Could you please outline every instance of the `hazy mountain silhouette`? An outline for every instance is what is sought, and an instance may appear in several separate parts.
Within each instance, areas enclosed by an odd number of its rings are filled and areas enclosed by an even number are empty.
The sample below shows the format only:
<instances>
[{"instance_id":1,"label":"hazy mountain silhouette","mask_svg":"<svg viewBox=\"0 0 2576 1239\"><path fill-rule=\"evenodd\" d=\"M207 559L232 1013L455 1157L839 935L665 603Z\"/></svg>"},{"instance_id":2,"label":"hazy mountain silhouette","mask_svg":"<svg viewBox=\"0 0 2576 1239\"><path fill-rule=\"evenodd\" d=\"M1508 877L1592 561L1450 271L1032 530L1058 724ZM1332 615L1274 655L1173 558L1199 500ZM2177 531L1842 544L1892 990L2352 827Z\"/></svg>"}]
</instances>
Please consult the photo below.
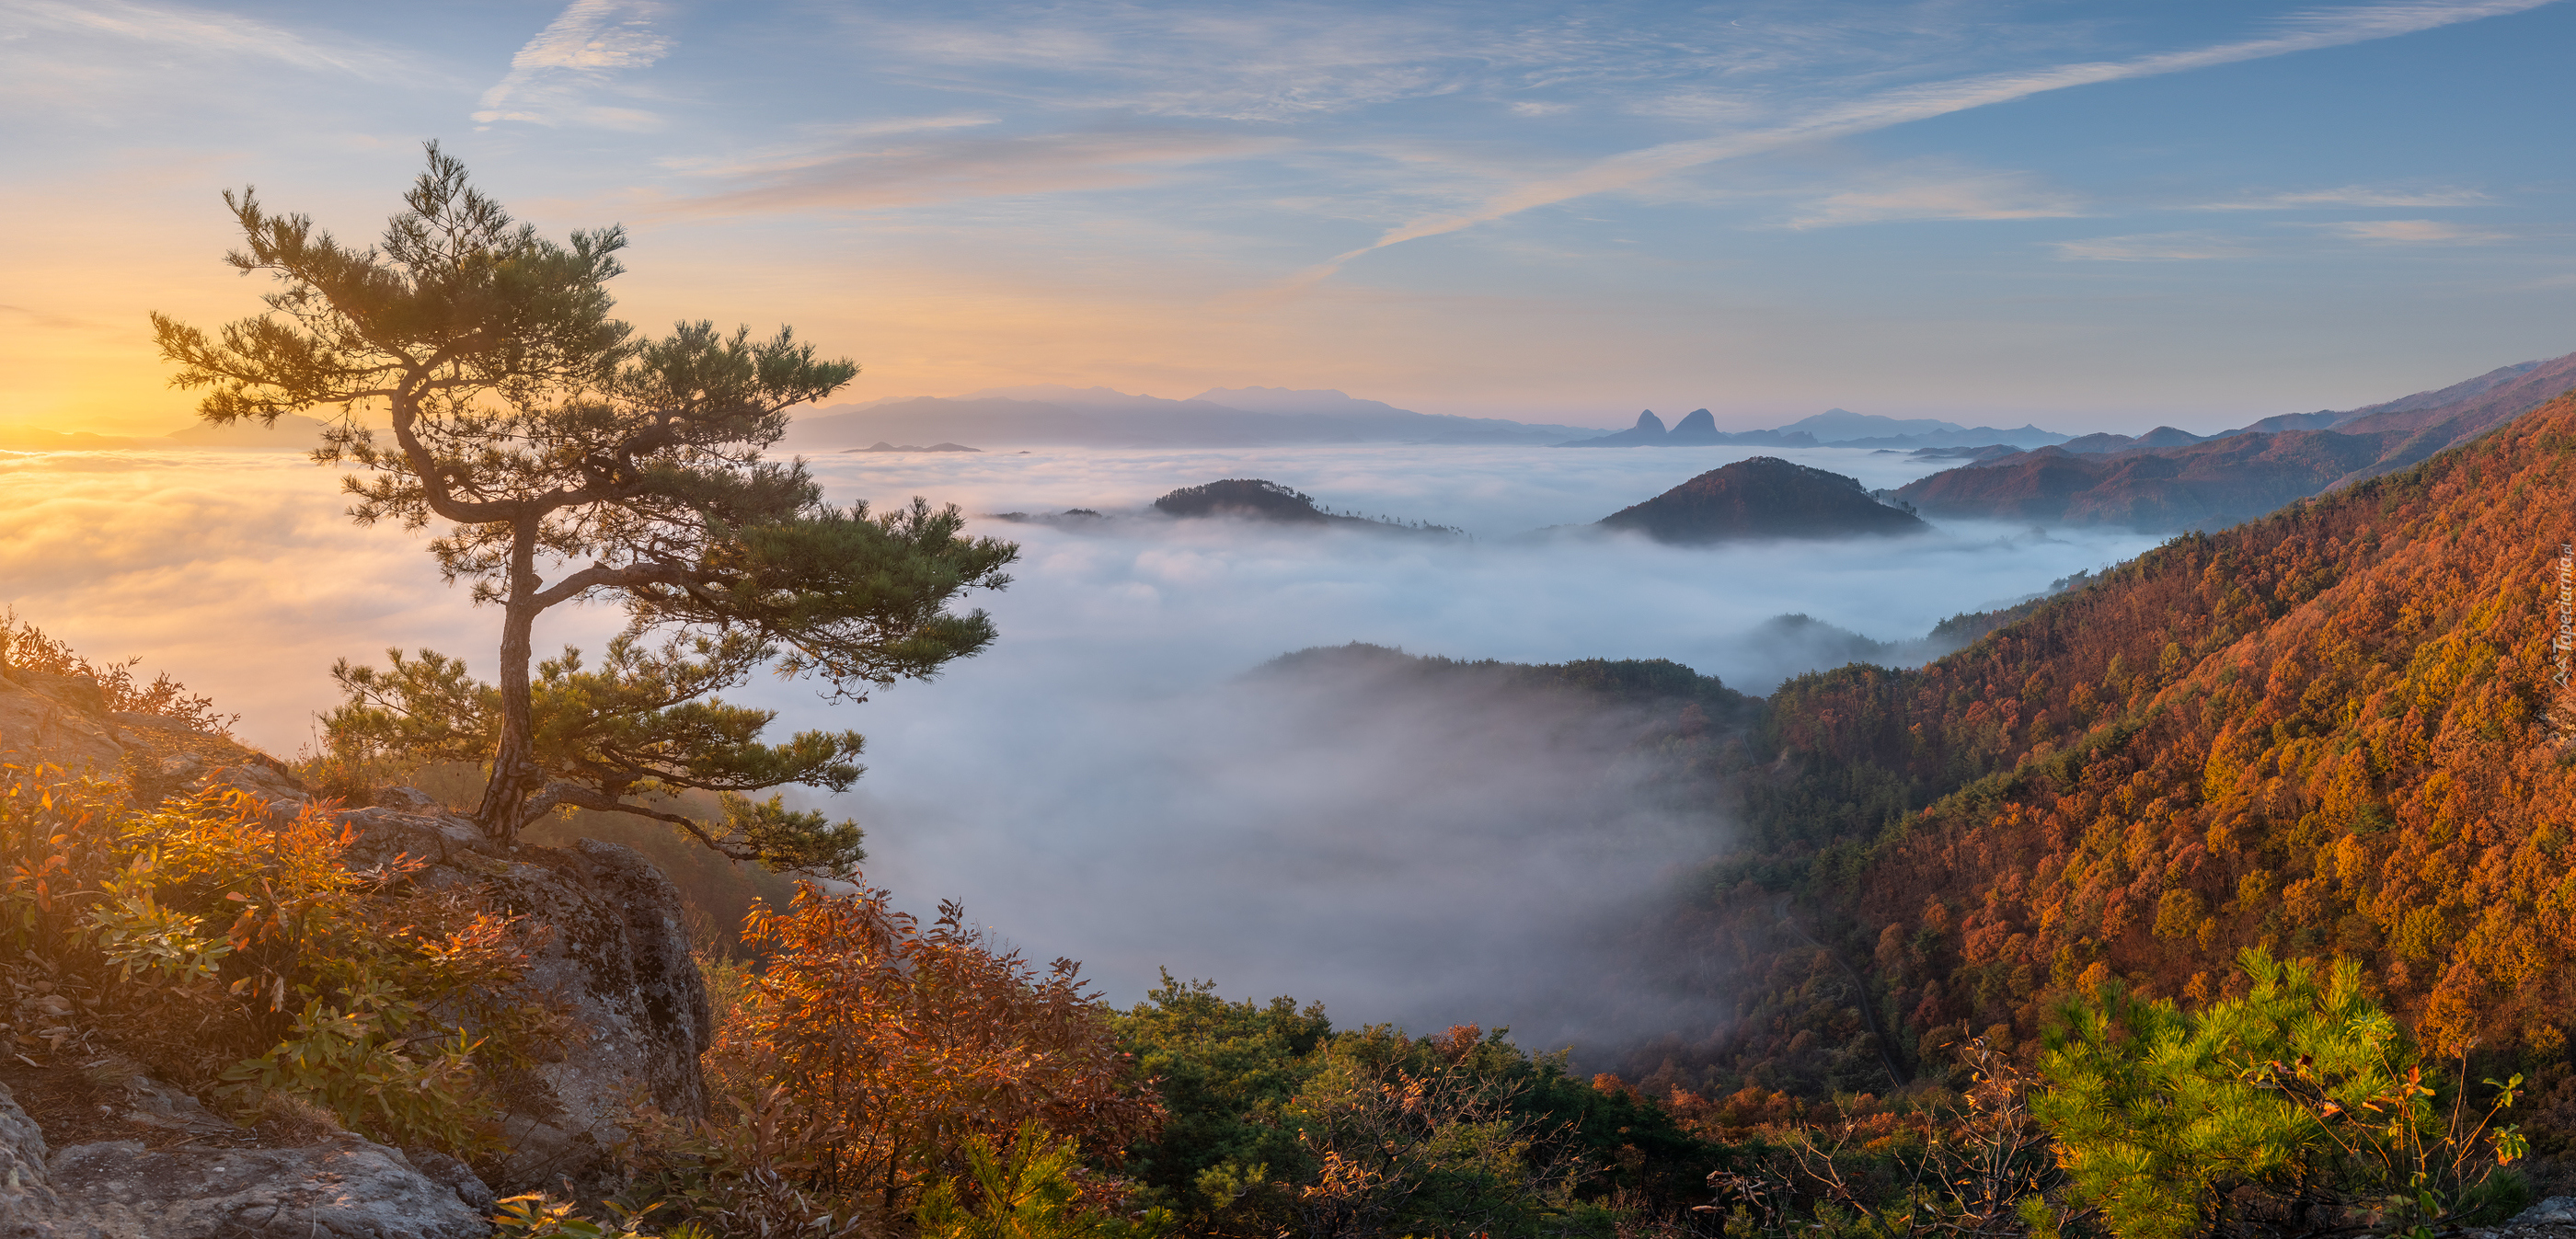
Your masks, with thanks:
<instances>
[{"instance_id":1,"label":"hazy mountain silhouette","mask_svg":"<svg viewBox=\"0 0 2576 1239\"><path fill-rule=\"evenodd\" d=\"M1974 463L1918 480L1896 491L1899 498L1934 516L2119 525L2150 532L2221 528L2268 513L2285 504L2404 467L2478 436L2576 387L2576 353L2550 360L2503 367L2462 383L2342 413L2289 414L2265 419L2251 427L2204 439L2166 426L2124 443L2122 436L2092 435L2054 447Z\"/></svg>"},{"instance_id":2,"label":"hazy mountain silhouette","mask_svg":"<svg viewBox=\"0 0 2576 1239\"><path fill-rule=\"evenodd\" d=\"M1757 538L1828 538L1920 532L1930 527L1912 513L1878 503L1856 479L1770 457L1753 457L1704 473L1662 494L1602 519L1600 527L1638 530L1660 541L1686 544Z\"/></svg>"},{"instance_id":3,"label":"hazy mountain silhouette","mask_svg":"<svg viewBox=\"0 0 2576 1239\"><path fill-rule=\"evenodd\" d=\"M1832 409L1777 428L1729 432L1719 430L1709 409L1695 410L1670 429L1650 410L1641 413L1635 425L1628 430L1558 444L1565 447L1607 447L1728 445L1782 447L1840 446L1878 448L1960 447L2004 443L2023 449L2065 442L2068 436L2026 425L2009 431L1987 427L1963 428L1953 423L1926 419L1905 420Z\"/></svg>"},{"instance_id":4,"label":"hazy mountain silhouette","mask_svg":"<svg viewBox=\"0 0 2576 1239\"><path fill-rule=\"evenodd\" d=\"M840 450L876 442L955 442L1007 448L1038 446L1139 447L1236 447L1347 443L1545 444L1598 431L1580 427L1417 413L1331 391L1296 391L1268 388L1216 389L1185 401L1134 395L1103 388L1029 385L991 389L955 398L925 397L834 406L797 416L785 445L792 450ZM1220 395L1255 408L1222 403Z\"/></svg>"}]
</instances>

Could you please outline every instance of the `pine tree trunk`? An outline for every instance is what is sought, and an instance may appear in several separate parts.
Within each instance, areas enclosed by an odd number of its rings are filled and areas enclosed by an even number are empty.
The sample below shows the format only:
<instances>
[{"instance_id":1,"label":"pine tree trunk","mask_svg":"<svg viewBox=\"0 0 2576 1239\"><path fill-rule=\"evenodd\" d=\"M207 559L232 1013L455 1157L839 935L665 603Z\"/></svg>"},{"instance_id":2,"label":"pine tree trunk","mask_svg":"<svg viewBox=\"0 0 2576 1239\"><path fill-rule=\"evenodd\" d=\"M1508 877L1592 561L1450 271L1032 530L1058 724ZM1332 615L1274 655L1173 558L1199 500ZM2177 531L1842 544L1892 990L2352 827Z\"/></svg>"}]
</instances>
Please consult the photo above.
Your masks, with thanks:
<instances>
[{"instance_id":1,"label":"pine tree trunk","mask_svg":"<svg viewBox=\"0 0 2576 1239\"><path fill-rule=\"evenodd\" d=\"M532 566L535 532L532 521L514 530L498 675L501 704L501 730L484 796L476 816L485 834L503 847L514 844L525 804L541 789L543 780L534 760L532 737L532 700L530 674L533 624L539 609L533 600L540 584Z\"/></svg>"}]
</instances>

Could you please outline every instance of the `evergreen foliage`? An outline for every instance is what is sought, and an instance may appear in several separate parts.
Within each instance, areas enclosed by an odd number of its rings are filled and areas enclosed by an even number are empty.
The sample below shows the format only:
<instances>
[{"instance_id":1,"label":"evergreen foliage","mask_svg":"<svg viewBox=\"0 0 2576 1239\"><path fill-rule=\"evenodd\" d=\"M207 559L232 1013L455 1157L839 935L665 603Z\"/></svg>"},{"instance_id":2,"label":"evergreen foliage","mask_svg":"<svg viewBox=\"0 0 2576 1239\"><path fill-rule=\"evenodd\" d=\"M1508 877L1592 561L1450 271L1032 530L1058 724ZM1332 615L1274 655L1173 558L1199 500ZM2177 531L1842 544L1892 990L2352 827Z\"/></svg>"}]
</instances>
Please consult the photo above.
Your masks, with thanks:
<instances>
[{"instance_id":1,"label":"evergreen foliage","mask_svg":"<svg viewBox=\"0 0 2576 1239\"><path fill-rule=\"evenodd\" d=\"M512 220L431 143L427 165L376 247L345 245L301 215L272 215L250 190L224 196L246 241L230 264L277 277L265 313L208 333L156 314L157 339L180 387L209 389L198 410L212 424L338 409L316 461L361 469L343 480L359 524L443 525L429 545L443 576L503 611L497 678L487 684L428 650L385 668L337 667L349 703L329 720L332 743L354 752L480 762L489 772L477 818L501 842L561 805L624 812L670 821L728 856L833 874L859 859L857 829L740 794L792 783L842 790L859 774L857 733L807 732L779 745L755 739L771 715L711 698L761 668L818 676L849 700L980 651L994 636L985 613L947 609L964 590L1003 587L1014 546L961 535L962 518L919 501L880 514L828 505L802 463L763 459L788 426L787 410L842 388L857 366L822 358L784 329L764 341L694 322L649 341L609 315L623 231L576 232L561 245ZM538 664L532 625L549 608L586 599L622 602L632 622L593 669L575 652ZM654 807L663 792L724 792L722 818L694 817ZM389 443L355 416L363 409L389 417Z\"/></svg>"},{"instance_id":2,"label":"evergreen foliage","mask_svg":"<svg viewBox=\"0 0 2576 1239\"><path fill-rule=\"evenodd\" d=\"M930 1187L915 1214L919 1239L1153 1239L1171 1229L1170 1211L1153 1208L1132 1219L1110 1215L1082 1200L1081 1161L1074 1141L1052 1137L1039 1122L1024 1122L1002 1148L981 1132L967 1139L964 1149L966 1174Z\"/></svg>"},{"instance_id":3,"label":"evergreen foliage","mask_svg":"<svg viewBox=\"0 0 2576 1239\"><path fill-rule=\"evenodd\" d=\"M1128 1167L1191 1233L1219 1235L1590 1234L1611 1228L1614 1201L1636 1214L1682 1210L1702 1198L1716 1152L1681 1129L1667 1111L1627 1089L1601 1088L1567 1074L1561 1056L1530 1057L1496 1033L1465 1025L1418 1038L1384 1026L1335 1033L1320 1006L1223 1000L1208 982L1180 983L1167 976L1147 1001L1116 1017L1122 1042L1160 1090L1168 1118L1154 1138L1134 1146Z\"/></svg>"},{"instance_id":4,"label":"evergreen foliage","mask_svg":"<svg viewBox=\"0 0 2576 1239\"><path fill-rule=\"evenodd\" d=\"M2346 1225L2432 1232L2475 1221L2511 1183L2494 1175L2527 1148L2515 1128L2487 1123L2512 1102L2522 1077L2488 1082L2494 1096L2480 1108L2454 1090L2445 1108L2403 1030L2363 993L2358 965L2338 962L2320 986L2310 965L2276 962L2257 949L2242 956L2249 992L2186 1014L2170 1002L2139 999L2115 981L2063 1004L2038 1067L2046 1085L2030 1106L2057 1141L2060 1160L2081 1195L2098 1204L2115 1239L2184 1239L2217 1231L2330 1232Z\"/></svg>"}]
</instances>

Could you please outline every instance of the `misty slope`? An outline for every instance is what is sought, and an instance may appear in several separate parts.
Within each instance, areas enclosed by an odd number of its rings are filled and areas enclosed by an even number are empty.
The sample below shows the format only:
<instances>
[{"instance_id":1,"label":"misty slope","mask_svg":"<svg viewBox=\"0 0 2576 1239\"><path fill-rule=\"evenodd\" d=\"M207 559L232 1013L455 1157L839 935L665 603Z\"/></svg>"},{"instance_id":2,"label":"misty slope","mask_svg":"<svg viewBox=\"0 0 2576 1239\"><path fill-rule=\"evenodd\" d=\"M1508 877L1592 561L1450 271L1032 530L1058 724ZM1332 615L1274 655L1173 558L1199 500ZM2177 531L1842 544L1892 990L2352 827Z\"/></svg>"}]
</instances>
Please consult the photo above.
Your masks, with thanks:
<instances>
[{"instance_id":1,"label":"misty slope","mask_svg":"<svg viewBox=\"0 0 2576 1239\"><path fill-rule=\"evenodd\" d=\"M1922 532L1929 526L1909 512L1880 504L1852 478L1770 457L1753 457L1704 473L1653 498L1617 512L1597 523L1604 528L1636 530L1663 542L1688 544L1752 538L1830 538Z\"/></svg>"},{"instance_id":2,"label":"misty slope","mask_svg":"<svg viewBox=\"0 0 2576 1239\"><path fill-rule=\"evenodd\" d=\"M1899 497L1936 516L2116 525L2153 532L2219 528L2272 511L2284 503L2399 469L2483 433L2576 387L2576 353L2547 361L2504 367L2464 382L2347 412L2283 415L2206 440L2164 427L2138 438L2098 434L2047 449L1972 464L1917 480L1899 490Z\"/></svg>"},{"instance_id":3,"label":"misty slope","mask_svg":"<svg viewBox=\"0 0 2576 1239\"><path fill-rule=\"evenodd\" d=\"M1549 1050L1573 1044L1581 1061L1595 1065L1668 1028L1709 1029L1726 1013L1698 943L1671 932L1690 896L1683 880L1730 843L1724 781L1748 763L1745 742L1760 702L1674 661L1582 659L1554 665L1458 660L1357 643L1285 654L1248 672L1226 691L1245 694L1284 729L1261 764L1272 772L1297 769L1295 750L1322 740L1364 740L1368 756L1344 761L1333 782L1377 789L1364 808L1317 801L1301 808L1300 847L1274 880L1291 887L1335 851L1371 872L1335 871L1330 888L1305 887L1299 901L1314 915L1384 929L1386 918L1347 906L1353 890L1372 886L1376 873L1404 874L1402 889L1382 891L1411 909L1419 928L1348 945L1371 956L1340 967L1364 971L1381 959L1415 957L1423 967L1406 984L1418 995L1439 995L1445 1019L1509 1023L1519 1044ZM1335 937L1308 929L1299 939L1327 952Z\"/></svg>"},{"instance_id":4,"label":"misty slope","mask_svg":"<svg viewBox=\"0 0 2576 1239\"><path fill-rule=\"evenodd\" d=\"M1937 1044L1987 1032L2028 1043L2050 996L2109 975L2156 995L2194 996L2230 986L2229 961L2242 946L2359 959L2388 1002L2437 1050L2476 1045L2533 1073L2544 1149L2576 1132L2566 1033L2576 1018L2576 769L2551 736L2557 547L2576 538L2576 398L2563 398L2476 443L2233 530L2178 539L1917 672L1854 667L1795 680L1772 697L1757 747L1777 763L1745 789L1748 851L1716 872L1692 926L1744 963L1726 982L1746 995L1744 1016L1722 1037L1650 1050L1689 1072L1821 1087L1875 1087L1930 1060Z\"/></svg>"},{"instance_id":5,"label":"misty slope","mask_svg":"<svg viewBox=\"0 0 2576 1239\"><path fill-rule=\"evenodd\" d=\"M1669 714L1671 724L1650 723L1649 733L1696 735L1708 727L1737 728L1753 723L1760 714L1760 701L1727 687L1722 681L1670 660L1580 660L1559 664L1530 664L1409 654L1399 649L1355 642L1340 646L1313 647L1276 657L1250 673L1253 680L1332 674L1355 675L1383 682L1409 682L1423 687L1473 682L1516 693L1556 694L1584 699L1599 707L1639 708L1658 721ZM1687 721L1696 708L1697 722Z\"/></svg>"}]
</instances>

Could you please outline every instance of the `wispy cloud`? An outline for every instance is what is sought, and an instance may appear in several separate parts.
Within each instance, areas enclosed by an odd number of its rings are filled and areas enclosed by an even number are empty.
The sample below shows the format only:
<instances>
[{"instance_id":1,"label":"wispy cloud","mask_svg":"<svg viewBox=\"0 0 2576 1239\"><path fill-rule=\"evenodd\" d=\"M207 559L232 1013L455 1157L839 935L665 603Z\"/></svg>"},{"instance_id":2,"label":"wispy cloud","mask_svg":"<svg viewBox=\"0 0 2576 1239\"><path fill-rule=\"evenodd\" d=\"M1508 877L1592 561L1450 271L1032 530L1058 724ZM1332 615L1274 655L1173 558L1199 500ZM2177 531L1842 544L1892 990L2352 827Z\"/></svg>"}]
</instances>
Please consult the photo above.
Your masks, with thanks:
<instances>
[{"instance_id":1,"label":"wispy cloud","mask_svg":"<svg viewBox=\"0 0 2576 1239\"><path fill-rule=\"evenodd\" d=\"M1007 89L1041 91L1055 105L1194 119L1281 122L1459 89L1459 49L1453 27L1431 17L1394 13L1361 14L1287 6L1261 11L1232 11L1211 7L1149 12L1127 5L1072 6L1020 21L871 21L866 37L915 64L1072 74L1082 83L1068 90L1019 82Z\"/></svg>"},{"instance_id":2,"label":"wispy cloud","mask_svg":"<svg viewBox=\"0 0 2576 1239\"><path fill-rule=\"evenodd\" d=\"M1811 201L1788 224L1799 229L1867 223L1918 220L1997 220L2071 217L2086 214L2084 202L2075 195L2049 188L2021 173L1987 173L1943 176L1891 176L1875 184L1838 191Z\"/></svg>"},{"instance_id":3,"label":"wispy cloud","mask_svg":"<svg viewBox=\"0 0 2576 1239\"><path fill-rule=\"evenodd\" d=\"M2251 256L2255 251L2241 240L2197 232L2170 232L2117 236L2047 243L2060 259L2088 261L2153 262L2225 259Z\"/></svg>"},{"instance_id":4,"label":"wispy cloud","mask_svg":"<svg viewBox=\"0 0 2576 1239\"><path fill-rule=\"evenodd\" d=\"M36 327L57 330L80 330L94 328L97 324L68 316L24 306L0 303L0 315L6 315Z\"/></svg>"},{"instance_id":5,"label":"wispy cloud","mask_svg":"<svg viewBox=\"0 0 2576 1239\"><path fill-rule=\"evenodd\" d=\"M1956 50L1969 28L1885 14L1883 5L1828 15L1811 5L1789 22L1703 12L1622 12L1619 5L1596 6L1598 11L1540 16L1507 5L1487 11L1440 6L1377 6L1284 1L1256 6L1162 5L1125 0L1064 0L998 20L949 9L932 18L890 17L871 6L848 19L861 39L908 78L1054 106L1201 119L1278 123L1312 120L1388 102L1459 95L1488 99L1525 116L1594 103L1622 113L1653 114L1662 100L1713 97L1712 77L1777 75L1822 62L1888 64L1919 58L1928 42ZM1999 37L1984 23L1975 24L1977 38Z\"/></svg>"},{"instance_id":6,"label":"wispy cloud","mask_svg":"<svg viewBox=\"0 0 2576 1239\"><path fill-rule=\"evenodd\" d=\"M1804 116L1764 128L1656 145L1602 159L1571 173L1527 182L1466 210L1424 216L1390 229L1367 246L1341 254L1300 274L1291 287L1322 279L1369 252L1410 241L1441 235L1594 194L1634 189L1661 177L1706 164L1820 140L1843 137L2069 88L2180 72L2380 39L2539 7L2550 0L2419 0L2406 3L2311 11L2282 20L2276 33L2264 37L2114 61L2075 63L2034 70L1990 74L1896 89L1818 108Z\"/></svg>"},{"instance_id":7,"label":"wispy cloud","mask_svg":"<svg viewBox=\"0 0 2576 1239\"><path fill-rule=\"evenodd\" d=\"M1101 132L956 139L869 150L785 158L771 167L741 169L749 187L682 201L671 208L675 213L695 215L826 209L871 209L970 199L1129 186L1153 179L1149 169L1263 152L1281 145L1278 139L1190 130L1131 129Z\"/></svg>"},{"instance_id":8,"label":"wispy cloud","mask_svg":"<svg viewBox=\"0 0 2576 1239\"><path fill-rule=\"evenodd\" d=\"M661 166L700 177L741 178L769 181L852 158L855 144L867 139L983 127L1000 122L998 116L981 112L857 121L806 127L806 140L749 151L734 151L718 156L697 157L675 156L659 160Z\"/></svg>"},{"instance_id":9,"label":"wispy cloud","mask_svg":"<svg viewBox=\"0 0 2576 1239\"><path fill-rule=\"evenodd\" d=\"M417 60L353 39L316 37L234 14L178 6L136 3L131 0L83 0L78 4L52 0L0 0L0 12L17 34L31 28L109 36L164 48L226 58L249 58L310 69L404 81L424 77Z\"/></svg>"},{"instance_id":10,"label":"wispy cloud","mask_svg":"<svg viewBox=\"0 0 2576 1239\"><path fill-rule=\"evenodd\" d=\"M2321 207L2396 208L2457 207L2483 205L2491 200L2481 191L2459 188L2402 189L2354 185L2328 189L2277 193L2195 205L2187 209L2223 211L2276 210Z\"/></svg>"},{"instance_id":11,"label":"wispy cloud","mask_svg":"<svg viewBox=\"0 0 2576 1239\"><path fill-rule=\"evenodd\" d=\"M605 128L629 130L656 128L659 117L638 109L580 105L577 89L606 82L613 71L650 66L667 54L673 43L651 26L660 6L641 0L575 0L513 56L509 72L483 94L471 118L483 125L505 120L553 124L566 119Z\"/></svg>"},{"instance_id":12,"label":"wispy cloud","mask_svg":"<svg viewBox=\"0 0 2576 1239\"><path fill-rule=\"evenodd\" d=\"M2506 234L2429 220L2349 221L2314 225L2328 234L2365 244L2382 245L2450 245L2487 243L2507 239Z\"/></svg>"}]
</instances>

